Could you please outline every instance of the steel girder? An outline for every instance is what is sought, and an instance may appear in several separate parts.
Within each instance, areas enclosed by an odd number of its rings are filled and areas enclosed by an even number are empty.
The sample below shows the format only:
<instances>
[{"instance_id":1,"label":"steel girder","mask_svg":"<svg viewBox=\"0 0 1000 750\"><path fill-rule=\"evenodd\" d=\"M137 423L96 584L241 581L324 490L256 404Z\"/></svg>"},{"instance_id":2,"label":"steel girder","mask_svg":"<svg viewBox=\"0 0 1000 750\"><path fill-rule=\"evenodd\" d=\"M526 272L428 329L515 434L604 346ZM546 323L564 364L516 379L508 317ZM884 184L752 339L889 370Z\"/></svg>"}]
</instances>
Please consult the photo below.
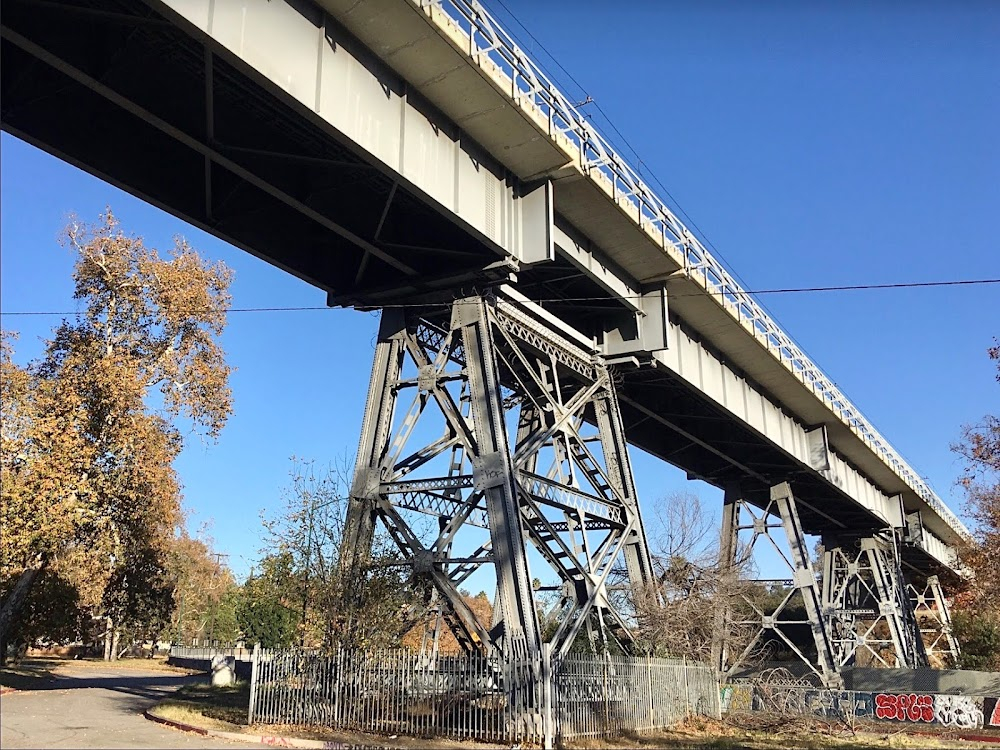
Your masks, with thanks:
<instances>
[{"instance_id":1,"label":"steel girder","mask_svg":"<svg viewBox=\"0 0 1000 750\"><path fill-rule=\"evenodd\" d=\"M546 641L555 657L566 653L584 627L593 640L611 638L628 651L632 641L630 616L609 597L608 577L620 561L633 587L650 584L652 567L641 519L611 371L589 344L531 302L504 292L455 300L448 320L434 310L385 309L383 313L346 522L342 559L349 581L355 580L368 561L377 521L394 540L417 586L437 593L426 598L467 651L515 650L537 655ZM494 566L497 595L493 622L482 622L458 589L485 564ZM438 517L435 533L419 529L413 511ZM558 600L546 611L536 597L540 591L558 591ZM476 549L462 556L458 548Z\"/></svg>"}]
</instances>

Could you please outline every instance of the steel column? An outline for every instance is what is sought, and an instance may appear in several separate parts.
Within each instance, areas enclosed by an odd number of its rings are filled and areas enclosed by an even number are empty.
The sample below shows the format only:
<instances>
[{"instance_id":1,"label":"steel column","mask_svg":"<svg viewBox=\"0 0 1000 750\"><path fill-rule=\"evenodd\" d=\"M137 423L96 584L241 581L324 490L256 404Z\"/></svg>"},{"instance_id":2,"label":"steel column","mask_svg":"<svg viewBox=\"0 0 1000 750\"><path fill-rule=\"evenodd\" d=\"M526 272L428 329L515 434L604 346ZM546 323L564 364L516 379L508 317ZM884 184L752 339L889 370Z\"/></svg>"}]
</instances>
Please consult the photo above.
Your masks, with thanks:
<instances>
[{"instance_id":1,"label":"steel column","mask_svg":"<svg viewBox=\"0 0 1000 750\"><path fill-rule=\"evenodd\" d=\"M877 666L903 668L926 666L926 657L903 581L898 558L887 534L855 539L824 539L823 604L833 643L835 659L838 666Z\"/></svg>"},{"instance_id":2,"label":"steel column","mask_svg":"<svg viewBox=\"0 0 1000 750\"><path fill-rule=\"evenodd\" d=\"M725 637L719 638L714 647L723 679L732 677L740 667L747 666L752 653L768 632L772 633L807 665L826 687L839 687L842 683L833 656L826 620L823 615L820 592L799 518L795 498L788 482L771 487L767 504L761 510L747 501L735 486L727 489L723 517L722 555L724 564L733 565L739 553L739 533L745 530L753 533L744 549L748 560L760 539L767 539L791 572L791 585L777 606L765 612L751 596L744 594L744 610L750 612L741 619L730 618L729 613L720 611L716 624L728 630L730 624L754 628L755 634L738 656L730 661ZM781 627L789 625L809 625L818 654L813 662L786 634ZM802 597L806 620L794 620L781 617L796 593ZM788 549L788 554L780 547L773 533L779 529L783 530ZM787 580L778 579L762 582L787 586Z\"/></svg>"},{"instance_id":3,"label":"steel column","mask_svg":"<svg viewBox=\"0 0 1000 750\"><path fill-rule=\"evenodd\" d=\"M801 594L810 624L817 650L817 663L827 685L840 685L841 679L835 668L832 648L823 614L820 592L790 485L785 482L771 488L771 500L777 504L791 552L794 565L794 584Z\"/></svg>"},{"instance_id":4,"label":"steel column","mask_svg":"<svg viewBox=\"0 0 1000 750\"><path fill-rule=\"evenodd\" d=\"M637 495L627 450L627 445L615 390L609 378L608 386L594 402L601 444L608 468L608 475L614 489L620 493L624 503L634 515L635 522L625 541L624 550L629 579L634 584L649 584L653 579L652 562L638 507Z\"/></svg>"},{"instance_id":5,"label":"steel column","mask_svg":"<svg viewBox=\"0 0 1000 750\"><path fill-rule=\"evenodd\" d=\"M398 380L402 365L403 341L406 333L403 315L397 310L387 310L382 314L354 473L346 517L340 562L342 575L346 578L349 595L354 596L353 585L359 572L370 556L373 539L376 503L379 496L379 485L396 399L395 384Z\"/></svg>"},{"instance_id":6,"label":"steel column","mask_svg":"<svg viewBox=\"0 0 1000 750\"><path fill-rule=\"evenodd\" d=\"M452 331L461 334L470 394L472 422L476 443L471 456L475 488L484 492L491 535L505 639L508 645L521 644L528 654L540 654L541 637L532 595L531 582L525 550L526 542L520 518L517 482L513 469L504 415L503 402L494 346L485 301L481 298L467 298L454 303L451 325Z\"/></svg>"},{"instance_id":7,"label":"steel column","mask_svg":"<svg viewBox=\"0 0 1000 750\"><path fill-rule=\"evenodd\" d=\"M934 659L936 663L931 666L957 668L960 664L960 647L953 633L949 608L938 576L928 576L922 587L911 583L906 586L914 617L928 661Z\"/></svg>"},{"instance_id":8,"label":"steel column","mask_svg":"<svg viewBox=\"0 0 1000 750\"><path fill-rule=\"evenodd\" d=\"M740 486L731 482L725 488L720 541L720 561L721 575L726 578L731 577L737 564L739 517L741 494ZM727 632L731 615L728 599L720 604L716 610L713 631L712 656L714 666L720 675L725 673L729 656Z\"/></svg>"}]
</instances>

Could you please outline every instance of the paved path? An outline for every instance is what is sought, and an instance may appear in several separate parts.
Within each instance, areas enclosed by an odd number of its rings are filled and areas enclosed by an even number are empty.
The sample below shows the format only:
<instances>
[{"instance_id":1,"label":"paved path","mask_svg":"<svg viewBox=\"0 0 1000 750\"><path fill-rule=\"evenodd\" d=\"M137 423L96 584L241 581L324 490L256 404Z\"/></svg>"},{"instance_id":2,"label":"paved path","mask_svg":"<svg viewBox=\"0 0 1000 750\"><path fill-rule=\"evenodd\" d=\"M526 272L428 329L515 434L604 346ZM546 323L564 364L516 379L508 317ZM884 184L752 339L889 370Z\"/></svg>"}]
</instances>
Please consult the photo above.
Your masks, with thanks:
<instances>
[{"instance_id":1,"label":"paved path","mask_svg":"<svg viewBox=\"0 0 1000 750\"><path fill-rule=\"evenodd\" d=\"M22 748L225 748L232 750L246 745L177 731L147 720L142 715L143 711L185 683L199 679L162 670L136 668L105 670L93 667L70 667L59 668L57 679L45 689L10 693L0 697L0 746L7 750Z\"/></svg>"}]
</instances>

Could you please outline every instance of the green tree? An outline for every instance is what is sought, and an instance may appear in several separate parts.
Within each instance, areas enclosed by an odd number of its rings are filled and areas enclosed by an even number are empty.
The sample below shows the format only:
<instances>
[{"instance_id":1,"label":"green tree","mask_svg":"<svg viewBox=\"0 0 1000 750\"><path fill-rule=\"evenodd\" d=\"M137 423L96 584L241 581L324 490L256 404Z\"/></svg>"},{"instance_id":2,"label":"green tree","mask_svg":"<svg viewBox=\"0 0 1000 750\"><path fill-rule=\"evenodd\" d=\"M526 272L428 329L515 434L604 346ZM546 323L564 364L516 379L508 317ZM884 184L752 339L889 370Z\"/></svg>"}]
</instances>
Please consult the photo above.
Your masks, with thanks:
<instances>
[{"instance_id":1,"label":"green tree","mask_svg":"<svg viewBox=\"0 0 1000 750\"><path fill-rule=\"evenodd\" d=\"M975 611L966 609L954 612L952 618L954 633L961 646L961 666L965 669L992 671L1000 671L1000 618L979 615Z\"/></svg>"},{"instance_id":2,"label":"green tree","mask_svg":"<svg viewBox=\"0 0 1000 750\"><path fill-rule=\"evenodd\" d=\"M291 555L283 554L265 556L261 562L261 574L255 578L252 574L237 595L235 613L236 623L244 641L249 645L258 643L264 648L281 648L289 646L295 642L299 624L299 609L290 603L287 593L294 590Z\"/></svg>"},{"instance_id":3,"label":"green tree","mask_svg":"<svg viewBox=\"0 0 1000 750\"><path fill-rule=\"evenodd\" d=\"M87 588L95 592L93 606L107 610L109 641L121 624L138 622L160 592L167 543L180 521L180 487L172 465L183 444L180 422L216 438L231 412L230 373L218 341L226 322L231 274L223 265L206 264L186 242L179 238L166 259L139 238L125 234L109 209L93 227L72 222L65 232L66 244L76 253L74 297L82 304L80 318L58 325L41 361L24 368L13 363L11 337L5 337L0 365L2 440L0 446L2 488L0 576L17 578L0 607L0 642L4 639L40 573L64 556L89 557Z\"/></svg>"}]
</instances>

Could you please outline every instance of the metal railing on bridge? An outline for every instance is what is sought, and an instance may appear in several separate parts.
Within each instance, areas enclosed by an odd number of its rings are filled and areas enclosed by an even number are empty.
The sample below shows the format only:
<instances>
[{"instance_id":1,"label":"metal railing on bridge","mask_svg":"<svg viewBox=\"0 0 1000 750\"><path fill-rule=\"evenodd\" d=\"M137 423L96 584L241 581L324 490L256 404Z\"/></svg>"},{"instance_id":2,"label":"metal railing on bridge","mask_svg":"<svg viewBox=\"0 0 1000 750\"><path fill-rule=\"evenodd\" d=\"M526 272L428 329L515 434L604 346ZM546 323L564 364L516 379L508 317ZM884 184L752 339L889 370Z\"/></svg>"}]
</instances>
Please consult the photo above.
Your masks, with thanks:
<instances>
[{"instance_id":1,"label":"metal railing on bridge","mask_svg":"<svg viewBox=\"0 0 1000 750\"><path fill-rule=\"evenodd\" d=\"M689 278L720 299L722 307L754 335L788 369L961 536L969 535L964 525L908 463L823 372L740 285L628 163L518 46L514 40L476 0L410 0L434 20L437 8L469 39L467 53L481 67L491 64L510 80L509 97L528 112L532 107L547 124L549 136L564 146L571 144L578 152L582 172L608 184L612 198L635 216L641 229L658 238L667 253L673 253Z\"/></svg>"}]
</instances>

